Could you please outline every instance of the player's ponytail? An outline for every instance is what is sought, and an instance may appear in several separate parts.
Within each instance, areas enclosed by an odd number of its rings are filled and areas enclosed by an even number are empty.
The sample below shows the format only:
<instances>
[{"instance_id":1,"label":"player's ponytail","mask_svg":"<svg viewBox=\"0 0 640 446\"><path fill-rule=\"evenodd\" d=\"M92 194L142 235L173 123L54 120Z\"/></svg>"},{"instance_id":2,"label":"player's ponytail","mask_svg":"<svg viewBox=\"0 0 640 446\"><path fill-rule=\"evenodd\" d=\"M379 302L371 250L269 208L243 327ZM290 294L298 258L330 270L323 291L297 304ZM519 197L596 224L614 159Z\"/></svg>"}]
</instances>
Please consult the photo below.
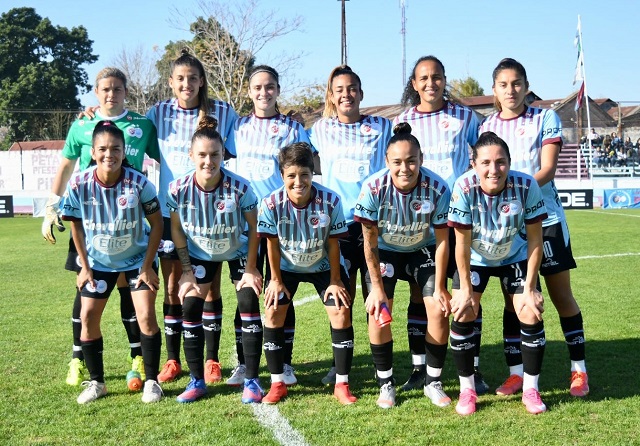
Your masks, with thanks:
<instances>
[{"instance_id":1,"label":"player's ponytail","mask_svg":"<svg viewBox=\"0 0 640 446\"><path fill-rule=\"evenodd\" d=\"M224 146L221 135L217 130L218 123L216 119L208 115L203 117L199 120L197 128L193 136L191 142L192 146L197 139L217 140L224 148Z\"/></svg>"},{"instance_id":2,"label":"player's ponytail","mask_svg":"<svg viewBox=\"0 0 640 446\"><path fill-rule=\"evenodd\" d=\"M204 84L199 88L198 95L199 104L198 121L199 122L206 116L209 114L209 110L210 102L208 96L208 86L206 74L203 64L194 56L190 54L188 48L183 48L179 57L171 63L170 69L172 76L176 67L181 66L194 67L198 70Z\"/></svg>"},{"instance_id":3,"label":"player's ponytail","mask_svg":"<svg viewBox=\"0 0 640 446\"><path fill-rule=\"evenodd\" d=\"M420 144L418 140L415 136L411 134L412 128L410 124L406 122L400 122L394 126L393 131L394 136L390 139L387 146L387 150L394 144L401 141L407 141L411 146L417 148L420 152Z\"/></svg>"},{"instance_id":4,"label":"player's ponytail","mask_svg":"<svg viewBox=\"0 0 640 446\"><path fill-rule=\"evenodd\" d=\"M333 86L332 86L334 78L341 75L349 75L356 79L357 81L360 94L362 94L362 83L360 77L347 65L340 65L332 70L329 76L325 93L325 107L323 113L323 117L328 118L337 117L337 108L331 100L333 90Z\"/></svg>"}]
</instances>

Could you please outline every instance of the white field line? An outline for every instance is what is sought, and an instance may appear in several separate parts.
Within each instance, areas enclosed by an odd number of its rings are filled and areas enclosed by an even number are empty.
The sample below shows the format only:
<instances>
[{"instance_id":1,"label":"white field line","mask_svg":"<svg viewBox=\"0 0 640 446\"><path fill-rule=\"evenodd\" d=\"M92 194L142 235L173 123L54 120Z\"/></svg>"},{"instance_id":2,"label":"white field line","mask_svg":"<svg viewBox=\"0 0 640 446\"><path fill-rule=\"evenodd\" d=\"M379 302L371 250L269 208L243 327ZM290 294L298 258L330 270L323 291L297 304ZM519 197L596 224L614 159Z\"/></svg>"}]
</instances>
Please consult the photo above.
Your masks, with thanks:
<instances>
[{"instance_id":1,"label":"white field line","mask_svg":"<svg viewBox=\"0 0 640 446\"><path fill-rule=\"evenodd\" d=\"M635 256L640 256L640 253L620 253L618 254L597 255L593 255L585 256L575 257L575 260L592 259L596 259L612 257L616 257Z\"/></svg>"},{"instance_id":2,"label":"white field line","mask_svg":"<svg viewBox=\"0 0 640 446\"><path fill-rule=\"evenodd\" d=\"M589 212L594 213L606 215L615 215L627 217L640 218L640 215L627 214L614 212L604 211L589 210L585 210L585 212Z\"/></svg>"},{"instance_id":3,"label":"white field line","mask_svg":"<svg viewBox=\"0 0 640 446\"><path fill-rule=\"evenodd\" d=\"M281 415L276 405L256 404L251 404L255 417L260 424L270 431L274 437L280 444L289 446L310 446L301 434L291 426L286 418Z\"/></svg>"}]
</instances>

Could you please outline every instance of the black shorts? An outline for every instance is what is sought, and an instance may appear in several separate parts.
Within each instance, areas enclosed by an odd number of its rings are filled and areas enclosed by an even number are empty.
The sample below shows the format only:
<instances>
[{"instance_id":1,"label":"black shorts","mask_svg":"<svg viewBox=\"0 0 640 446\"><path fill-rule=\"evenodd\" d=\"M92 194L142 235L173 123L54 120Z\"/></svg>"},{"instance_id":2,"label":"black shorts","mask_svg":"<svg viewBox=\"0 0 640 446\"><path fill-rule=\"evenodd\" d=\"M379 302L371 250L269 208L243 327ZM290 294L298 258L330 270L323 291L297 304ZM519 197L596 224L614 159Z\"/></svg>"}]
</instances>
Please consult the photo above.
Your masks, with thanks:
<instances>
[{"instance_id":1,"label":"black shorts","mask_svg":"<svg viewBox=\"0 0 640 446\"><path fill-rule=\"evenodd\" d=\"M435 288L435 245L422 248L418 251L412 252L399 252L380 249L380 267L383 283L385 293L388 299L393 299L397 281L402 280L411 283L417 283L421 290L423 297L432 296ZM366 273L365 278L368 287L370 287L371 282L369 273Z\"/></svg>"},{"instance_id":2,"label":"black shorts","mask_svg":"<svg viewBox=\"0 0 640 446\"><path fill-rule=\"evenodd\" d=\"M527 259L523 261L508 265L496 267L487 267L471 265L471 281L474 292L483 293L485 290L489 280L492 276L500 279L503 288L510 294L522 294L524 290L523 286L526 280L527 274ZM452 288L456 290L460 288L460 283L458 271L456 271L453 278L452 284ZM536 290L541 291L539 277L536 281Z\"/></svg>"},{"instance_id":3,"label":"black shorts","mask_svg":"<svg viewBox=\"0 0 640 446\"><path fill-rule=\"evenodd\" d=\"M140 273L140 269L135 269L118 272L105 272L92 269L93 278L97 285L95 288L86 283L81 290L81 296L98 299L107 299L110 295L117 283L118 277L123 273L129 285L131 292L146 291L150 290L149 286L143 282L136 289L136 283ZM153 265L153 270L158 274L158 267L155 261Z\"/></svg>"},{"instance_id":4,"label":"black shorts","mask_svg":"<svg viewBox=\"0 0 640 446\"><path fill-rule=\"evenodd\" d=\"M281 270L281 274L284 285L290 293L290 300L285 294L280 298L278 302L283 305L290 303L298 289L299 284L303 282L309 283L313 285L321 299L324 300L324 295L326 290L330 284L331 275L329 270L325 271L312 273L304 273L292 272ZM349 276L343 265L340 265L340 277L343 284L348 290ZM335 301L333 297L329 297L324 304L326 306L335 306ZM268 277L266 282L265 289L268 285L270 277ZM270 276L270 270L268 270L268 276Z\"/></svg>"},{"instance_id":5,"label":"black shorts","mask_svg":"<svg viewBox=\"0 0 640 446\"><path fill-rule=\"evenodd\" d=\"M196 281L199 284L211 283L215 274L216 274L219 268L221 268L222 262L217 262L201 260L193 257L190 257L192 267ZM231 260L227 262L229 267L229 276L232 282L236 280L241 280L242 276L245 272L246 258L242 256L242 258Z\"/></svg>"},{"instance_id":6,"label":"black shorts","mask_svg":"<svg viewBox=\"0 0 640 446\"><path fill-rule=\"evenodd\" d=\"M69 245L67 258L65 264L65 270L72 271L78 273L81 271L81 266L77 250L74 241L71 236L69 240Z\"/></svg>"},{"instance_id":7,"label":"black shorts","mask_svg":"<svg viewBox=\"0 0 640 446\"><path fill-rule=\"evenodd\" d=\"M339 240L340 251L344 259L346 268L350 275L352 275L358 271L365 272L366 270L366 263L364 255L364 245L362 231L362 224L355 222L348 226L348 236Z\"/></svg>"},{"instance_id":8,"label":"black shorts","mask_svg":"<svg viewBox=\"0 0 640 446\"><path fill-rule=\"evenodd\" d=\"M162 239L159 246L158 251L158 255L160 259L178 260L178 256L172 239L171 230L171 219L163 216L163 224L164 222Z\"/></svg>"},{"instance_id":9,"label":"black shorts","mask_svg":"<svg viewBox=\"0 0 640 446\"><path fill-rule=\"evenodd\" d=\"M556 274L565 271L576 268L577 266L572 254L572 251L568 234L568 229L561 222L554 225L543 228L543 257L540 268L540 274L544 276ZM565 244L565 230L567 231Z\"/></svg>"}]
</instances>

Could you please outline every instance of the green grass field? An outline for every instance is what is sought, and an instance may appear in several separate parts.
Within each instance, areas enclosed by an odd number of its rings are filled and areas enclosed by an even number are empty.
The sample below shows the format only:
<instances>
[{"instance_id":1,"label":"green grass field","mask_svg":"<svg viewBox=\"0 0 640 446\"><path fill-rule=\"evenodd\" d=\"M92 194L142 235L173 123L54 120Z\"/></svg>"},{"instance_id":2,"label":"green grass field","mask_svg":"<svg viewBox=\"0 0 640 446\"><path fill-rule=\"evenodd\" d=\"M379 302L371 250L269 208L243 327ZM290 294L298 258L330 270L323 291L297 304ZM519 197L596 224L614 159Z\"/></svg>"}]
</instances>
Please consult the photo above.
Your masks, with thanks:
<instances>
[{"instance_id":1,"label":"green grass field","mask_svg":"<svg viewBox=\"0 0 640 446\"><path fill-rule=\"evenodd\" d=\"M57 246L49 246L40 236L41 220L27 217L0 220L0 444L74 445L78 444L157 445L245 444L374 445L402 444L493 445L534 444L575 445L607 444L618 445L640 444L637 431L640 414L639 339L640 211L568 211L573 249L579 268L572 273L573 289L584 314L591 393L586 399L575 399L568 394L569 360L556 313L549 302L546 313L547 347L540 384L548 412L537 416L527 414L518 397L480 396L476 415L464 418L455 414L454 406L437 409L418 391L398 393L398 406L385 412L375 405L378 393L374 380L361 295L357 297L354 315L356 346L350 387L359 400L354 406L340 407L320 381L332 363L327 317L319 300L296 306L297 324L294 365L300 384L290 389L289 398L274 408L240 404L240 392L223 384L211 385L209 398L184 406L174 400L189 382L187 373L178 381L163 386L166 398L158 404L146 405L126 388L128 345L120 320L118 297L108 304L103 321L105 371L109 396L83 407L75 403L79 390L63 383L71 353L71 315L74 275L63 270L68 233L60 234ZM502 299L494 282L483 298L484 316L481 368L493 390L507 375L502 352L501 329ZM393 327L395 339L395 377L402 384L411 370L406 334L406 286L397 293ZM235 295L227 283L223 290L225 313L221 353L224 373L226 377L235 364L233 321ZM446 389L456 403L458 383L450 352L443 376ZM263 387L268 388L269 377L263 354L261 372ZM301 287L295 300L314 294L310 287ZM162 294L156 304L161 315ZM290 436L278 439L284 431Z\"/></svg>"}]
</instances>

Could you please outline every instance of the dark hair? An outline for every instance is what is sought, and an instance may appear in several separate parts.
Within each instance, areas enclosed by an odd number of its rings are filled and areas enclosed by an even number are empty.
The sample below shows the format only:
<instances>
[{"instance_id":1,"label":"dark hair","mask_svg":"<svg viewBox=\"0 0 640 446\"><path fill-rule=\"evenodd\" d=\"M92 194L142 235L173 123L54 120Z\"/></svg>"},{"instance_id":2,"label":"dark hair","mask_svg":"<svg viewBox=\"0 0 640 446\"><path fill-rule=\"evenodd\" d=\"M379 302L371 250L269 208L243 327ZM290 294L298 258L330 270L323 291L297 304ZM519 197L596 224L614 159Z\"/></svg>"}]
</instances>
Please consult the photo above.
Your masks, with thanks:
<instances>
[{"instance_id":1,"label":"dark hair","mask_svg":"<svg viewBox=\"0 0 640 446\"><path fill-rule=\"evenodd\" d=\"M472 159L474 162L477 158L477 152L480 148L493 145L497 145L501 147L505 152L509 163L511 163L511 160L509 148L506 142L496 134L493 132L489 131L481 134L476 143L472 148Z\"/></svg>"},{"instance_id":2,"label":"dark hair","mask_svg":"<svg viewBox=\"0 0 640 446\"><path fill-rule=\"evenodd\" d=\"M357 81L360 93L362 94L362 83L360 77L347 65L341 65L334 68L331 72L328 79L325 94L325 106L323 116L327 118L334 117L337 115L337 108L330 99L332 92L332 85L334 78L335 78L341 75L349 75L355 78Z\"/></svg>"},{"instance_id":3,"label":"dark hair","mask_svg":"<svg viewBox=\"0 0 640 446\"><path fill-rule=\"evenodd\" d=\"M224 145L221 134L217 130L218 123L216 119L210 116L203 116L200 120L191 140L191 144L192 146L197 139L202 139L213 140L218 141L224 149Z\"/></svg>"},{"instance_id":4,"label":"dark hair","mask_svg":"<svg viewBox=\"0 0 640 446\"><path fill-rule=\"evenodd\" d=\"M415 147L421 152L420 144L418 140L415 136L411 134L412 129L409 123L405 122L400 122L394 126L393 131L394 135L389 141L387 145L387 151L394 144L401 141L405 141L410 143L412 147Z\"/></svg>"},{"instance_id":5,"label":"dark hair","mask_svg":"<svg viewBox=\"0 0 640 446\"><path fill-rule=\"evenodd\" d=\"M278 157L278 162L281 175L284 173L284 168L292 166L305 167L309 168L312 173L314 169L314 165L313 154L310 145L304 142L297 142L286 146L280 150Z\"/></svg>"},{"instance_id":6,"label":"dark hair","mask_svg":"<svg viewBox=\"0 0 640 446\"><path fill-rule=\"evenodd\" d=\"M205 69L199 59L189 53L188 49L184 48L181 51L181 55L175 60L170 63L170 71L172 76L176 67L180 66L195 67L200 72L200 76L203 80L203 86L199 88L198 94L199 104L198 122L209 113L209 108L208 87Z\"/></svg>"},{"instance_id":7,"label":"dark hair","mask_svg":"<svg viewBox=\"0 0 640 446\"><path fill-rule=\"evenodd\" d=\"M125 142L124 134L122 130L116 126L116 124L109 120L100 120L96 125L92 133L92 146L94 146L96 138L105 133L110 135L119 139L122 144L122 149L124 153L126 143ZM122 166L128 167L132 167L125 155L122 162ZM94 165L97 163L92 159L89 165Z\"/></svg>"},{"instance_id":8,"label":"dark hair","mask_svg":"<svg viewBox=\"0 0 640 446\"><path fill-rule=\"evenodd\" d=\"M426 61L431 61L436 63L441 68L443 76L446 78L445 68L442 62L436 57L432 55L424 56L418 59L415 63L410 76L405 86L401 100L401 104L406 107L420 105L420 93L413 88L413 81L415 81L415 72L419 64ZM451 95L446 86L443 92L443 98L446 100L451 100Z\"/></svg>"},{"instance_id":9,"label":"dark hair","mask_svg":"<svg viewBox=\"0 0 640 446\"><path fill-rule=\"evenodd\" d=\"M248 77L249 85L251 84L251 78L255 75L261 72L267 73L275 79L278 89L280 89L279 79L279 75L277 71L273 68L267 65L258 65L252 69ZM276 101L275 108L276 113L280 114L279 106Z\"/></svg>"},{"instance_id":10,"label":"dark hair","mask_svg":"<svg viewBox=\"0 0 640 446\"><path fill-rule=\"evenodd\" d=\"M501 71L508 69L514 70L518 75L522 76L525 82L525 88L529 89L529 84L525 68L521 63L512 58L503 58L494 69L492 75L493 84L492 87L495 87L495 82L497 77ZM500 103L497 98L494 98L494 106L498 111L502 111L502 107Z\"/></svg>"}]
</instances>

